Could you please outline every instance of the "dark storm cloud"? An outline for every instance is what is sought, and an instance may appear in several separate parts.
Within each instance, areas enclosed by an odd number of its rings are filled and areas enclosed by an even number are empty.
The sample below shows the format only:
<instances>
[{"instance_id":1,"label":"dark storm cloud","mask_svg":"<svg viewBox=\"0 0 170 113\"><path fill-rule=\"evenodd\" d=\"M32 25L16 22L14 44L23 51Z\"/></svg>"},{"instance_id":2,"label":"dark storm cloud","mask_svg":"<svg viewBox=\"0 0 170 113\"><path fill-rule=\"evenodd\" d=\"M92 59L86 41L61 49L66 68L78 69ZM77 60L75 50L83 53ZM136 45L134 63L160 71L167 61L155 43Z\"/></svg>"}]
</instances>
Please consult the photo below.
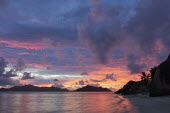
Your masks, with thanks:
<instances>
[{"instance_id":1,"label":"dark storm cloud","mask_svg":"<svg viewBox=\"0 0 170 113\"><path fill-rule=\"evenodd\" d=\"M35 76L32 76L30 71L30 73L26 72L24 72L23 75L22 79L21 77L22 80L35 79Z\"/></svg>"},{"instance_id":2,"label":"dark storm cloud","mask_svg":"<svg viewBox=\"0 0 170 113\"><path fill-rule=\"evenodd\" d=\"M96 87L101 87L100 84L88 84L88 85Z\"/></svg>"},{"instance_id":3,"label":"dark storm cloud","mask_svg":"<svg viewBox=\"0 0 170 113\"><path fill-rule=\"evenodd\" d=\"M8 64L6 60L2 57L0 57L0 77L3 77L8 78L17 76L17 75L14 70L15 69L10 69L10 71L6 71L5 69L7 68L7 64Z\"/></svg>"},{"instance_id":4,"label":"dark storm cloud","mask_svg":"<svg viewBox=\"0 0 170 113\"><path fill-rule=\"evenodd\" d=\"M97 82L97 83L92 85L96 85L99 86L97 85L101 86L99 85L101 84L97 84L99 83L102 82L106 82L107 80L116 81L117 81L117 78L114 76L117 76L113 73L105 75L105 77L104 78L100 80L94 79L84 80L80 80L75 83L75 85L90 85L91 82L95 82L93 83Z\"/></svg>"},{"instance_id":5,"label":"dark storm cloud","mask_svg":"<svg viewBox=\"0 0 170 113\"><path fill-rule=\"evenodd\" d=\"M104 80L100 80L90 79L91 81L96 82L102 82Z\"/></svg>"},{"instance_id":6,"label":"dark storm cloud","mask_svg":"<svg viewBox=\"0 0 170 113\"><path fill-rule=\"evenodd\" d=\"M127 29L134 38L135 36L134 40L137 40L141 47L141 50L145 52L145 54L152 54L153 47L155 43L156 40L159 39L168 47L169 47L169 45L168 43L170 42L169 35L168 31L170 30L169 25L170 24L169 21L170 15L168 12L170 11L169 4L170 6L170 1L166 0L163 1L159 0L144 0L140 1L138 6L136 9L136 15L130 19Z\"/></svg>"},{"instance_id":7,"label":"dark storm cloud","mask_svg":"<svg viewBox=\"0 0 170 113\"><path fill-rule=\"evenodd\" d=\"M132 55L128 56L128 67L131 71L131 73L135 73L143 71L141 70L147 65L141 64L140 66L139 62L141 58L141 57L148 56L154 54L154 49L156 41L159 40L162 42L165 47L163 51L156 56L159 61L159 59L160 56L164 56L164 57L169 54L170 46L169 47L170 40L169 36L170 26L169 28L170 22L170 15L169 13L170 9L169 4L170 6L170 1L168 0L160 1L162 0L141 0L136 8L136 15L132 17L128 23L127 28L126 27L127 31L131 36L129 39L131 40L135 40L138 45L140 46L139 53L137 53L137 52ZM165 51L166 49L166 53Z\"/></svg>"},{"instance_id":8,"label":"dark storm cloud","mask_svg":"<svg viewBox=\"0 0 170 113\"><path fill-rule=\"evenodd\" d=\"M105 0L100 0L97 4L93 4L92 10L89 11L88 21L83 23L78 26L79 36L87 42L90 48L99 62L103 64L107 63L108 58L108 54L113 48L119 47L125 50L126 57L128 62L127 66L131 73L138 73L144 70L145 64L139 64L143 57L147 61L149 56L156 57L157 59L161 56L155 53L156 42L161 41L165 47L164 49L168 52L166 53L161 51L159 54L164 54L165 57L168 53L170 40L169 36L170 26L170 13L169 15L170 7L169 9L170 1L168 0L163 1L159 0L140 0L130 8L127 8L128 4L123 4L119 2L120 4L116 6L107 6L104 3ZM131 0L130 3L135 3ZM95 18L94 15L98 15Z\"/></svg>"},{"instance_id":9,"label":"dark storm cloud","mask_svg":"<svg viewBox=\"0 0 170 113\"><path fill-rule=\"evenodd\" d=\"M0 7L3 6L7 5L9 1L10 0L1 0L0 3Z\"/></svg>"},{"instance_id":10,"label":"dark storm cloud","mask_svg":"<svg viewBox=\"0 0 170 113\"><path fill-rule=\"evenodd\" d=\"M87 11L83 1L71 0L67 0L63 2L62 0L54 0L48 1L32 0L26 1L28 0L20 0L16 1L10 0L10 5L0 13L1 14L0 18L1 22L0 32L1 39L16 40L23 41L27 40L31 41L33 40L40 41L44 38L46 37L50 38L54 40L67 40L72 41L76 39L77 39L76 34L76 30L75 28L77 23L81 21L85 16L83 16Z\"/></svg>"},{"instance_id":11,"label":"dark storm cloud","mask_svg":"<svg viewBox=\"0 0 170 113\"><path fill-rule=\"evenodd\" d=\"M53 87L54 86L55 87L62 88L66 87L62 84L54 83Z\"/></svg>"},{"instance_id":12,"label":"dark storm cloud","mask_svg":"<svg viewBox=\"0 0 170 113\"><path fill-rule=\"evenodd\" d=\"M86 81L82 80L81 80L76 83L79 85L85 85L86 83Z\"/></svg>"},{"instance_id":13,"label":"dark storm cloud","mask_svg":"<svg viewBox=\"0 0 170 113\"><path fill-rule=\"evenodd\" d=\"M80 75L85 76L90 74L87 72L82 72Z\"/></svg>"},{"instance_id":14,"label":"dark storm cloud","mask_svg":"<svg viewBox=\"0 0 170 113\"><path fill-rule=\"evenodd\" d=\"M110 74L108 74L104 76L106 77L100 80L90 79L91 81L96 82L103 82L108 80L117 81L117 78L114 76L117 76L113 73Z\"/></svg>"},{"instance_id":15,"label":"dark storm cloud","mask_svg":"<svg viewBox=\"0 0 170 113\"><path fill-rule=\"evenodd\" d=\"M115 81L116 81L118 80L114 77L117 76L113 73L111 74L107 74L105 78L106 80L109 79Z\"/></svg>"},{"instance_id":16,"label":"dark storm cloud","mask_svg":"<svg viewBox=\"0 0 170 113\"><path fill-rule=\"evenodd\" d=\"M7 71L4 75L3 73L4 77L14 77L18 76L14 70L14 69L9 70L11 71Z\"/></svg>"},{"instance_id":17,"label":"dark storm cloud","mask_svg":"<svg viewBox=\"0 0 170 113\"><path fill-rule=\"evenodd\" d=\"M57 79L52 80L55 82L60 81Z\"/></svg>"},{"instance_id":18,"label":"dark storm cloud","mask_svg":"<svg viewBox=\"0 0 170 113\"><path fill-rule=\"evenodd\" d=\"M170 28L170 16L169 12L170 0L116 0L112 1L106 0L89 0L85 1L73 0L54 0L48 1L36 0L16 0L18 1L11 0L5 1L7 0L2 0L0 3L0 39L6 40L27 41L42 41L51 45L56 48L58 47L57 43L63 41L70 45L74 44L71 42L77 42L78 38L84 43L86 43L93 54L97 63L106 64L111 57L109 56L109 52L116 48L122 48L124 53L127 60L127 66L131 73L138 73L144 70L145 64L140 63L143 57L147 61L149 56L155 57L159 60L164 58L168 54L170 45L169 47L170 40L169 36ZM164 50L157 54L155 52L155 45L158 40L165 46ZM50 39L52 41L48 42L44 41L44 38ZM0 68L0 73L4 73L3 66L1 70ZM73 62L66 61L67 64ZM83 46L78 45L79 48ZM1 6L3 9L2 11Z\"/></svg>"},{"instance_id":19,"label":"dark storm cloud","mask_svg":"<svg viewBox=\"0 0 170 113\"><path fill-rule=\"evenodd\" d=\"M14 67L16 72L19 71L21 71L25 69L26 67L24 60L22 58L18 58L15 66Z\"/></svg>"},{"instance_id":20,"label":"dark storm cloud","mask_svg":"<svg viewBox=\"0 0 170 113\"><path fill-rule=\"evenodd\" d=\"M119 18L122 15L121 10L123 10L119 7L113 5L109 5L108 1L107 4L103 4L101 0L98 0L100 1L96 4L92 4L91 10L89 12L87 19L84 23L78 25L79 35L79 36L83 41L84 39L94 54L98 61L99 62L103 64L107 63L107 56L109 51L119 43L121 36L120 38L121 31L120 26L121 22Z\"/></svg>"},{"instance_id":21,"label":"dark storm cloud","mask_svg":"<svg viewBox=\"0 0 170 113\"><path fill-rule=\"evenodd\" d=\"M0 77L0 86L11 85L17 86L22 84L17 80L14 80L10 78L2 77Z\"/></svg>"},{"instance_id":22,"label":"dark storm cloud","mask_svg":"<svg viewBox=\"0 0 170 113\"><path fill-rule=\"evenodd\" d=\"M7 61L2 57L0 57L0 86L11 85L21 85L18 80L14 80L10 77L16 77L17 75L13 69L9 70L11 71L6 71L5 73L5 69L7 66Z\"/></svg>"},{"instance_id":23,"label":"dark storm cloud","mask_svg":"<svg viewBox=\"0 0 170 113\"><path fill-rule=\"evenodd\" d=\"M112 31L117 30L119 24L115 23L114 21L119 14L114 8L107 6L108 7L104 6L103 5L99 0L99 4L94 4L94 8L93 6L92 9L89 13L88 21L84 23L79 25L78 28L79 32L79 36L88 43L88 45L94 54L95 56L99 61L101 63L105 64L107 61L107 57L108 53L111 49L113 47L118 43L120 37L119 34L120 31L114 32ZM100 17L99 21L98 18L93 15L99 16ZM110 14L111 12L112 14L112 15ZM110 10L112 11L107 11Z\"/></svg>"},{"instance_id":24,"label":"dark storm cloud","mask_svg":"<svg viewBox=\"0 0 170 113\"><path fill-rule=\"evenodd\" d=\"M74 84L79 85L87 85L89 82L90 81L84 80L80 80Z\"/></svg>"},{"instance_id":25,"label":"dark storm cloud","mask_svg":"<svg viewBox=\"0 0 170 113\"><path fill-rule=\"evenodd\" d=\"M5 69L7 65L7 63L3 57L0 57L0 75L4 73L5 71Z\"/></svg>"},{"instance_id":26,"label":"dark storm cloud","mask_svg":"<svg viewBox=\"0 0 170 113\"><path fill-rule=\"evenodd\" d=\"M127 66L128 68L131 72L131 74L133 74L137 73L142 72L144 68L146 65L142 64L139 64L140 56L136 57L135 55L129 55L127 58L128 62Z\"/></svg>"}]
</instances>

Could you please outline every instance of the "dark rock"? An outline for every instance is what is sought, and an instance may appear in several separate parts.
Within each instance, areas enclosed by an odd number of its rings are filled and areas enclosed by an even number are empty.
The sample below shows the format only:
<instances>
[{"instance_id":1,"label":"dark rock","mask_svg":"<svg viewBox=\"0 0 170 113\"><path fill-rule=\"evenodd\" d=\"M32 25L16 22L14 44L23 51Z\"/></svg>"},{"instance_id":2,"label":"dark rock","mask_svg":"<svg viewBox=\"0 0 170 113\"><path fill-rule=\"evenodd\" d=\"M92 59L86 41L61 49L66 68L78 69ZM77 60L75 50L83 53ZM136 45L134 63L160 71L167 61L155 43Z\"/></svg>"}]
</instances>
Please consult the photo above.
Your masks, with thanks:
<instances>
[{"instance_id":1,"label":"dark rock","mask_svg":"<svg viewBox=\"0 0 170 113\"><path fill-rule=\"evenodd\" d=\"M170 90L166 89L153 89L153 87L150 91L150 96L152 97L161 96L165 96L170 95Z\"/></svg>"},{"instance_id":2,"label":"dark rock","mask_svg":"<svg viewBox=\"0 0 170 113\"><path fill-rule=\"evenodd\" d=\"M7 89L3 88L1 88L0 91L7 91Z\"/></svg>"},{"instance_id":3,"label":"dark rock","mask_svg":"<svg viewBox=\"0 0 170 113\"><path fill-rule=\"evenodd\" d=\"M121 94L123 91L123 89L119 89L119 90L114 93L116 94Z\"/></svg>"},{"instance_id":4,"label":"dark rock","mask_svg":"<svg viewBox=\"0 0 170 113\"><path fill-rule=\"evenodd\" d=\"M108 88L97 87L87 85L87 86L80 88L74 91L79 92L111 92L111 90L107 89Z\"/></svg>"},{"instance_id":5,"label":"dark rock","mask_svg":"<svg viewBox=\"0 0 170 113\"><path fill-rule=\"evenodd\" d=\"M136 82L134 81L130 81L125 85L124 86L124 87L116 92L114 93L119 94L127 95L130 94L135 94L139 93L148 92L149 90L150 96L154 97L152 96L163 96L170 95L170 54L169 57L157 67L154 69L157 71L151 72L151 78L152 78L150 82L148 83L150 84L147 84L143 81Z\"/></svg>"},{"instance_id":6,"label":"dark rock","mask_svg":"<svg viewBox=\"0 0 170 113\"><path fill-rule=\"evenodd\" d=\"M114 93L119 94L125 95L136 94L146 92L148 91L147 87L144 85L143 81L139 81L137 82L133 81L129 81L126 85L124 85L122 89L120 89Z\"/></svg>"},{"instance_id":7,"label":"dark rock","mask_svg":"<svg viewBox=\"0 0 170 113\"><path fill-rule=\"evenodd\" d=\"M150 92L150 96L161 96L170 95L170 54L169 57L166 59L168 60L166 60L159 65L155 73L153 78Z\"/></svg>"}]
</instances>

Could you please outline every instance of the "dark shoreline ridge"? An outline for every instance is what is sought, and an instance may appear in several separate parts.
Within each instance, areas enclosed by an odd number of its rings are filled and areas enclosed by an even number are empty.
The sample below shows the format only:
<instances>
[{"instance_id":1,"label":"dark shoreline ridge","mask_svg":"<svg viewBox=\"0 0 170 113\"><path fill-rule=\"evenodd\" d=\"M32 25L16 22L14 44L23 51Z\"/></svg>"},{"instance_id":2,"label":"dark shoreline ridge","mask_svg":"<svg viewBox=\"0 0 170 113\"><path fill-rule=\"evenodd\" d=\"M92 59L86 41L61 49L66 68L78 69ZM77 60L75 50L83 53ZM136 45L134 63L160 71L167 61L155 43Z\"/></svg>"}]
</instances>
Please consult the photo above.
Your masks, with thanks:
<instances>
[{"instance_id":1,"label":"dark shoreline ridge","mask_svg":"<svg viewBox=\"0 0 170 113\"><path fill-rule=\"evenodd\" d=\"M69 90L68 89L64 89L56 87L39 87L31 85L27 85L23 86L15 86L11 88L5 89L6 88L1 88L0 91L37 91L41 92L42 91L57 92L68 92Z\"/></svg>"},{"instance_id":2,"label":"dark shoreline ridge","mask_svg":"<svg viewBox=\"0 0 170 113\"><path fill-rule=\"evenodd\" d=\"M135 94L149 92L149 95L152 97L159 96L163 96L170 95L170 56L169 54L168 58L157 67L156 67L154 71L152 71L151 76L151 81L146 86L145 81L130 81L126 84L124 85L122 89L120 89L114 93L119 94L126 95Z\"/></svg>"},{"instance_id":3,"label":"dark shoreline ridge","mask_svg":"<svg viewBox=\"0 0 170 113\"><path fill-rule=\"evenodd\" d=\"M45 91L43 92L73 92L68 90L69 89L64 89L56 87L39 87L31 85L26 85L24 86L15 86L11 88L1 88L0 91L30 91L41 92ZM90 86L88 85L86 86L73 91L74 92L112 92L112 91L106 88L98 87Z\"/></svg>"},{"instance_id":4,"label":"dark shoreline ridge","mask_svg":"<svg viewBox=\"0 0 170 113\"><path fill-rule=\"evenodd\" d=\"M91 86L87 85L87 86L80 88L74 91L75 92L112 92L112 91L106 88L98 87Z\"/></svg>"},{"instance_id":5,"label":"dark shoreline ridge","mask_svg":"<svg viewBox=\"0 0 170 113\"><path fill-rule=\"evenodd\" d=\"M118 94L127 95L142 93L149 92L149 88L146 87L148 86L143 85L143 82L141 81L129 81L128 83L124 85L122 89L120 89L114 93Z\"/></svg>"}]
</instances>

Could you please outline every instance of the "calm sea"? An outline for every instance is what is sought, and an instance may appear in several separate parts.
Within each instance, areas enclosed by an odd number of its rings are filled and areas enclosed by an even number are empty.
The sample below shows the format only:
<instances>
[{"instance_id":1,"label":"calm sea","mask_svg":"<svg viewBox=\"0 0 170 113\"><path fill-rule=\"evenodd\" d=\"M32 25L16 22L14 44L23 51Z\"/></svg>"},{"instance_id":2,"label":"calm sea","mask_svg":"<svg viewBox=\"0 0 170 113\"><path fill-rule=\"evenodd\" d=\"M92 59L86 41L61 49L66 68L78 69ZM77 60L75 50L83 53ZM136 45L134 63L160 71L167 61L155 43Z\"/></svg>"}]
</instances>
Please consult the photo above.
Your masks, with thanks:
<instances>
[{"instance_id":1,"label":"calm sea","mask_svg":"<svg viewBox=\"0 0 170 113\"><path fill-rule=\"evenodd\" d=\"M63 92L62 93L54 92L0 92L0 113L134 113L136 112L135 107L131 104L129 100L121 96L106 92L71 92L67 93Z\"/></svg>"},{"instance_id":2,"label":"calm sea","mask_svg":"<svg viewBox=\"0 0 170 113\"><path fill-rule=\"evenodd\" d=\"M61 93L53 92L0 92L0 113L170 113L170 96L166 97L160 97L152 98L145 96L139 96L135 95L123 97L124 96L114 94L109 92L69 92L65 93L65 92Z\"/></svg>"}]
</instances>

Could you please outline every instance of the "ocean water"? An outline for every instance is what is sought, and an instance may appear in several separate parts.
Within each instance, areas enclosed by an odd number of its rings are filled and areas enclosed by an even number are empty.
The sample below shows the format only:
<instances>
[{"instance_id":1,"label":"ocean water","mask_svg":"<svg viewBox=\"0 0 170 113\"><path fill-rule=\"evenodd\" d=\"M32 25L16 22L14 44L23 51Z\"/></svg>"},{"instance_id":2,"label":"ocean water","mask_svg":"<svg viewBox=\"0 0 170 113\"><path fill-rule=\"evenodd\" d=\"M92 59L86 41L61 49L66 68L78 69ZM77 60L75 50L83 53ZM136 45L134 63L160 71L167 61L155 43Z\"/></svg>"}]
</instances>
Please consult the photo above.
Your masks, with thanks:
<instances>
[{"instance_id":1,"label":"ocean water","mask_svg":"<svg viewBox=\"0 0 170 113\"><path fill-rule=\"evenodd\" d=\"M162 113L169 113L170 107L170 98L152 98L152 100L150 98L146 97L135 97L137 96L123 97L124 96L114 94L110 92L60 92L62 93L54 92L0 92L0 113L153 113L151 112ZM164 107L164 112L160 109L162 105L167 105ZM152 109L152 105L154 106L156 107ZM157 106L159 110L155 110ZM156 100L156 104L153 100ZM151 107L150 109L147 108ZM150 104L150 106L147 105Z\"/></svg>"}]
</instances>

